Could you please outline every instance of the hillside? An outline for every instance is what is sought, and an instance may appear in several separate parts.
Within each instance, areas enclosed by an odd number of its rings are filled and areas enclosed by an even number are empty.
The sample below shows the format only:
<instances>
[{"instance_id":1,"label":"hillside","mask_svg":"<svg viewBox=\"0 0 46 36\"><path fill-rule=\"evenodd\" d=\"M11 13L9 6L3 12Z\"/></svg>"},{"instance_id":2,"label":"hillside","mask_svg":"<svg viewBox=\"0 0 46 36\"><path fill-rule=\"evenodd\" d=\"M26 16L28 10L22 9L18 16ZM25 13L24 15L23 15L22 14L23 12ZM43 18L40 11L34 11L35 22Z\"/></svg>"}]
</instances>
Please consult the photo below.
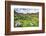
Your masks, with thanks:
<instances>
[{"instance_id":1,"label":"hillside","mask_svg":"<svg viewBox=\"0 0 46 36\"><path fill-rule=\"evenodd\" d=\"M14 13L15 17L14 15L14 23L15 25L13 26L18 27L38 27L39 21L39 13L29 13L25 14L21 13ZM17 24L20 26L16 26L16 22L19 22L20 24L21 25Z\"/></svg>"}]
</instances>

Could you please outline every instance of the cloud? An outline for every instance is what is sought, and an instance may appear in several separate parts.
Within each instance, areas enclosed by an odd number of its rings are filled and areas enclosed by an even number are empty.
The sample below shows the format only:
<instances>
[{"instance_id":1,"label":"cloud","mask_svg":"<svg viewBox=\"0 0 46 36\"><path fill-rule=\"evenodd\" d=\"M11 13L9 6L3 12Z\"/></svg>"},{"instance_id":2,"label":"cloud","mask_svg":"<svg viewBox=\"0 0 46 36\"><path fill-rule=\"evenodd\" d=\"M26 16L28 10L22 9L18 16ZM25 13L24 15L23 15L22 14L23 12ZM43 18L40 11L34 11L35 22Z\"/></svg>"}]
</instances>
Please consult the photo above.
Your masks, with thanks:
<instances>
[{"instance_id":1,"label":"cloud","mask_svg":"<svg viewBox=\"0 0 46 36\"><path fill-rule=\"evenodd\" d=\"M27 8L15 8L14 10L18 13L25 13L23 14L30 13L35 13L39 12L39 9L35 8L37 9Z\"/></svg>"}]
</instances>

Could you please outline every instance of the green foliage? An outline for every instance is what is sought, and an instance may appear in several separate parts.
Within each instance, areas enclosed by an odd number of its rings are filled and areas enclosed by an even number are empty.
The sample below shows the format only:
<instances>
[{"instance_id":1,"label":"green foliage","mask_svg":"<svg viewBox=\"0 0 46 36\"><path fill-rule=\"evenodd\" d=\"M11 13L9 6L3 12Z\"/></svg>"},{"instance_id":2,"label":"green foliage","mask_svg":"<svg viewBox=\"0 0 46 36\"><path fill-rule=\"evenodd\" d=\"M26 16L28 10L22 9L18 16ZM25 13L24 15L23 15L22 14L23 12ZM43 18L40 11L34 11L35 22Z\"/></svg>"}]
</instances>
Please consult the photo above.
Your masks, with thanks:
<instances>
[{"instance_id":1,"label":"green foliage","mask_svg":"<svg viewBox=\"0 0 46 36\"><path fill-rule=\"evenodd\" d=\"M15 14L14 19L15 22L13 23L20 22L21 23L21 27L38 27L39 26L39 22L38 13L37 16L34 12L34 14ZM15 27L16 27L16 26L15 25Z\"/></svg>"}]
</instances>

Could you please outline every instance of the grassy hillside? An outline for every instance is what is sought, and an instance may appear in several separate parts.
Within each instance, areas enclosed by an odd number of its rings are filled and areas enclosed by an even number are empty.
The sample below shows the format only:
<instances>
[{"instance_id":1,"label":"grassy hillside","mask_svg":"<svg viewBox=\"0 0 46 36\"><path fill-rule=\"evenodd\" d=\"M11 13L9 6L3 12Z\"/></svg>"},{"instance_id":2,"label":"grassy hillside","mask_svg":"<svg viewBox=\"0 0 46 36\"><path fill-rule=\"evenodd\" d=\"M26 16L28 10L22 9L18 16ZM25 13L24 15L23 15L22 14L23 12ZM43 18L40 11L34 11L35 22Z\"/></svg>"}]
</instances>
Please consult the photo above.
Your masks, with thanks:
<instances>
[{"instance_id":1,"label":"grassy hillside","mask_svg":"<svg viewBox=\"0 0 46 36\"><path fill-rule=\"evenodd\" d=\"M14 16L14 27L38 27L39 25L39 16L38 18L39 13L34 13L28 14L30 13L26 14L21 14L15 13ZM16 26L16 24L17 24L17 25Z\"/></svg>"}]
</instances>

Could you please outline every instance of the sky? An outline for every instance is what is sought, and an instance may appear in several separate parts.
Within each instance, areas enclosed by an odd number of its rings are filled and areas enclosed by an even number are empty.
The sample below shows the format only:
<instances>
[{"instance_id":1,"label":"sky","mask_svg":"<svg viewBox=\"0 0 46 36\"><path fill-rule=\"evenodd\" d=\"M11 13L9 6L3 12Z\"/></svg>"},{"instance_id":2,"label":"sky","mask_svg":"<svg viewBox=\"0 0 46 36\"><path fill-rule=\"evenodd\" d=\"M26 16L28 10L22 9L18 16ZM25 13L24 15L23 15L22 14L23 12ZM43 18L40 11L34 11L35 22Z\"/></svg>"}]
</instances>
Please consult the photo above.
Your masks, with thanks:
<instances>
[{"instance_id":1,"label":"sky","mask_svg":"<svg viewBox=\"0 0 46 36\"><path fill-rule=\"evenodd\" d=\"M39 9L37 8L15 8L14 10L18 13L25 13L23 14L30 13L35 13L39 12Z\"/></svg>"}]
</instances>

